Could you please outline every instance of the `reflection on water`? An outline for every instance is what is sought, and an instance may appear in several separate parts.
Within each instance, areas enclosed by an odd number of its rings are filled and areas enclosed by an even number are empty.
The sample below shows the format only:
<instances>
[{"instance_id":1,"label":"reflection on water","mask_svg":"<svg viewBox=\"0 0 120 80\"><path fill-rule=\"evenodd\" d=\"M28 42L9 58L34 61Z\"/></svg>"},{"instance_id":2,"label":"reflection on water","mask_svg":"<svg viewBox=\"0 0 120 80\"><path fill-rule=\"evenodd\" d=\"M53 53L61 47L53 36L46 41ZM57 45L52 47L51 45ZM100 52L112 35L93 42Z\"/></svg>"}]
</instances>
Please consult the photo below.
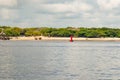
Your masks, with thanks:
<instances>
[{"instance_id":1,"label":"reflection on water","mask_svg":"<svg viewBox=\"0 0 120 80\"><path fill-rule=\"evenodd\" d=\"M43 41L0 41L0 80L109 80L116 80L120 79L120 42L73 42L73 43L62 41L49 41L51 42Z\"/></svg>"}]
</instances>

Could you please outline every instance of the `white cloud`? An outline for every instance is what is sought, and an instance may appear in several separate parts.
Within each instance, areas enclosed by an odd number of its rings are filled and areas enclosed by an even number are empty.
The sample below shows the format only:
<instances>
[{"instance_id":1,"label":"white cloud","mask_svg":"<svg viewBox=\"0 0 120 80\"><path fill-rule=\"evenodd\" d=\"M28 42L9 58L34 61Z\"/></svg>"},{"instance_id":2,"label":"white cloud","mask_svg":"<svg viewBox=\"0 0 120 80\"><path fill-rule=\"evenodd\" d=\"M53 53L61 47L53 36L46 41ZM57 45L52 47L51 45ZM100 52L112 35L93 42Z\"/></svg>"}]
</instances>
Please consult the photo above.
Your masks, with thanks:
<instances>
[{"instance_id":1,"label":"white cloud","mask_svg":"<svg viewBox=\"0 0 120 80\"><path fill-rule=\"evenodd\" d=\"M45 0L23 0L23 4L25 1L26 3L31 5L32 4L34 6L41 4L45 2Z\"/></svg>"},{"instance_id":2,"label":"white cloud","mask_svg":"<svg viewBox=\"0 0 120 80\"><path fill-rule=\"evenodd\" d=\"M18 11L9 9L3 8L0 10L0 15L3 20L15 19L19 16L17 16L17 12Z\"/></svg>"},{"instance_id":3,"label":"white cloud","mask_svg":"<svg viewBox=\"0 0 120 80\"><path fill-rule=\"evenodd\" d=\"M55 4L47 4L43 5L43 8L47 10L47 11L54 12L77 12L84 11L88 11L92 9L92 6L91 5L84 2L80 0L75 0L72 2L59 3Z\"/></svg>"},{"instance_id":4,"label":"white cloud","mask_svg":"<svg viewBox=\"0 0 120 80\"><path fill-rule=\"evenodd\" d=\"M120 0L97 0L97 2L100 8L104 10L105 9L106 10L110 10L114 8L120 7Z\"/></svg>"},{"instance_id":5,"label":"white cloud","mask_svg":"<svg viewBox=\"0 0 120 80\"><path fill-rule=\"evenodd\" d=\"M17 5L17 0L0 0L0 6L5 6L12 7Z\"/></svg>"}]
</instances>

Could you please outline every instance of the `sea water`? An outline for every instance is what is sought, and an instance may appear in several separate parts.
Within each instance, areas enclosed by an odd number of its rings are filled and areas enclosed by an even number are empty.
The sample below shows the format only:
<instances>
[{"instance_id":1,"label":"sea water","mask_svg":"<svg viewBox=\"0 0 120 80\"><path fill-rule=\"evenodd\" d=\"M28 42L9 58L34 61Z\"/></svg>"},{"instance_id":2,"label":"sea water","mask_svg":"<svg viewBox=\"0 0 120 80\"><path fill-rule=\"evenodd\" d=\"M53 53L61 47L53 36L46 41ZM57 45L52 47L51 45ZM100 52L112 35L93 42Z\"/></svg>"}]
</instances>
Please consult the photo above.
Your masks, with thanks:
<instances>
[{"instance_id":1,"label":"sea water","mask_svg":"<svg viewBox=\"0 0 120 80\"><path fill-rule=\"evenodd\" d=\"M76 41L72 42L66 41L0 41L0 80L120 80L120 42L110 41Z\"/></svg>"}]
</instances>

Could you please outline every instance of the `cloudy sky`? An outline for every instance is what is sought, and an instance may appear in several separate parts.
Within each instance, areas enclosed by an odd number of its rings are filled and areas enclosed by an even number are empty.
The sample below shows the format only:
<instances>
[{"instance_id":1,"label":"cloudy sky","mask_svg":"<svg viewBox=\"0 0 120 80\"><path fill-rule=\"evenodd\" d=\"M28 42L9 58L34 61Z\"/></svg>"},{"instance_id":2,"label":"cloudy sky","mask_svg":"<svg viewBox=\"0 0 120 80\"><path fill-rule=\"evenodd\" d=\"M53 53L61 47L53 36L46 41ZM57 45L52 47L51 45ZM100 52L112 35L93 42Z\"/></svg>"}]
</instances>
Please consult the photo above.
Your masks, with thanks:
<instances>
[{"instance_id":1,"label":"cloudy sky","mask_svg":"<svg viewBox=\"0 0 120 80\"><path fill-rule=\"evenodd\" d=\"M82 26L89 27L108 26L113 27L120 27L120 0L0 0L0 25L18 26L21 27L41 27L45 26L52 27L66 27L71 26L78 27Z\"/></svg>"}]
</instances>

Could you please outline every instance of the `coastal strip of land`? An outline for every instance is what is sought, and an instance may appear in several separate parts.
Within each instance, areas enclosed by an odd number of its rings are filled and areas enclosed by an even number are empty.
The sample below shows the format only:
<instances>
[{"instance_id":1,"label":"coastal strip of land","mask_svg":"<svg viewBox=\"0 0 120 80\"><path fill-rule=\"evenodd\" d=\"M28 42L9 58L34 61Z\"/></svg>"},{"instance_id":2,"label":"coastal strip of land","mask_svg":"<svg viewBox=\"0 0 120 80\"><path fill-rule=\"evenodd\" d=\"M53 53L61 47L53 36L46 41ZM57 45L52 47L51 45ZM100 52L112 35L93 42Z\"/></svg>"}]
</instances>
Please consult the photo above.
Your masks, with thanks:
<instances>
[{"instance_id":1,"label":"coastal strip of land","mask_svg":"<svg viewBox=\"0 0 120 80\"><path fill-rule=\"evenodd\" d=\"M10 40L14 40L12 41L17 40L49 40L47 41L54 40L58 40L69 41L70 39L70 37L51 37L37 36L33 36L27 37L23 36L21 37L10 37ZM120 41L120 38L85 38L77 37L79 38L73 37L73 40L76 41Z\"/></svg>"}]
</instances>

